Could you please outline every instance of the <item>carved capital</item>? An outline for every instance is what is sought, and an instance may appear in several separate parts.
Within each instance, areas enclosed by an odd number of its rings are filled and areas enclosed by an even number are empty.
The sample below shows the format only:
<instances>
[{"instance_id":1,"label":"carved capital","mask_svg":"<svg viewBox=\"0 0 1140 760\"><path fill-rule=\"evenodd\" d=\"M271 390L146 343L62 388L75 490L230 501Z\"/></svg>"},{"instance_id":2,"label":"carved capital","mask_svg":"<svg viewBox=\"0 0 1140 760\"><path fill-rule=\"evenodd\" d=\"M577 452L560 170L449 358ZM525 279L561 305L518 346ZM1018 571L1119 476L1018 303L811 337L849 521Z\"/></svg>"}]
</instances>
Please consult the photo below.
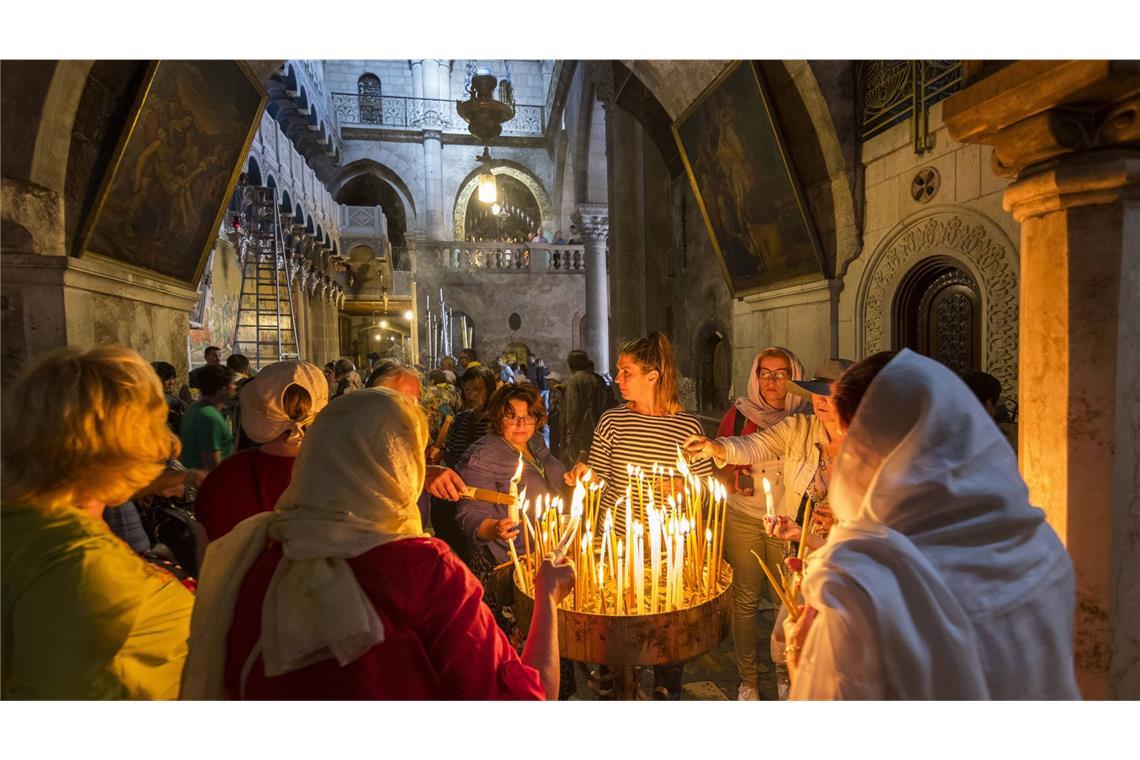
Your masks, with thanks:
<instances>
[{"instance_id":1,"label":"carved capital","mask_svg":"<svg viewBox=\"0 0 1140 760\"><path fill-rule=\"evenodd\" d=\"M1073 207L1111 204L1127 198L1131 199L1140 198L1140 150L1117 149L1077 155L1053 161L1023 175L1019 180L1006 189L1003 198L1003 206L1019 223L1036 216Z\"/></svg>"},{"instance_id":2,"label":"carved capital","mask_svg":"<svg viewBox=\"0 0 1140 760\"><path fill-rule=\"evenodd\" d=\"M613 68L608 62L604 62L599 68L596 80L595 94L598 101L602 103L604 109L608 110L613 105L615 96L615 85L613 75Z\"/></svg>"},{"instance_id":3,"label":"carved capital","mask_svg":"<svg viewBox=\"0 0 1140 760\"><path fill-rule=\"evenodd\" d=\"M595 243L604 242L609 233L608 224L608 207L600 204L580 204L571 216L572 221L576 226L585 243Z\"/></svg>"},{"instance_id":4,"label":"carved capital","mask_svg":"<svg viewBox=\"0 0 1140 760\"><path fill-rule=\"evenodd\" d=\"M437 129L423 129L422 136L424 141L430 140L434 140L438 142L442 140L442 132Z\"/></svg>"},{"instance_id":5,"label":"carved capital","mask_svg":"<svg viewBox=\"0 0 1140 760\"><path fill-rule=\"evenodd\" d=\"M943 116L952 138L960 142L993 145L992 170L999 176L1016 177L1036 170L1039 165L1065 155L1117 147L1140 147L1140 63L1125 61L1017 61L944 101Z\"/></svg>"}]
</instances>

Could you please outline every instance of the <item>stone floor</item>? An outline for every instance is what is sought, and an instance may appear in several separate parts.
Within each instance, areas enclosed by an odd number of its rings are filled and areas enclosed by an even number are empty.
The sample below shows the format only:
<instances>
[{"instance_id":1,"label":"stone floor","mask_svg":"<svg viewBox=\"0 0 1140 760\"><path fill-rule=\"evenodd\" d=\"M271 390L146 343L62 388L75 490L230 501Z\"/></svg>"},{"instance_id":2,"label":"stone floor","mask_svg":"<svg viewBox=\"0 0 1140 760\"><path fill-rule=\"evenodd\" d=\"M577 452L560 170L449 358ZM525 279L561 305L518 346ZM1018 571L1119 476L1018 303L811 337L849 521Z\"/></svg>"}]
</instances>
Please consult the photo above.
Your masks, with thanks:
<instances>
[{"instance_id":1,"label":"stone floor","mask_svg":"<svg viewBox=\"0 0 1140 760\"><path fill-rule=\"evenodd\" d=\"M729 633L717 648L685 664L684 670L682 700L736 700L739 684L731 634ZM758 678L758 690L761 699L777 700L775 672L770 659L769 638L775 619L775 609L758 612L757 621L759 629L758 656L761 671ZM579 666L576 673L577 693L570 699L596 701L600 697L590 686L583 667ZM653 690L653 675L651 667L639 671L639 681L644 698L649 698Z\"/></svg>"}]
</instances>

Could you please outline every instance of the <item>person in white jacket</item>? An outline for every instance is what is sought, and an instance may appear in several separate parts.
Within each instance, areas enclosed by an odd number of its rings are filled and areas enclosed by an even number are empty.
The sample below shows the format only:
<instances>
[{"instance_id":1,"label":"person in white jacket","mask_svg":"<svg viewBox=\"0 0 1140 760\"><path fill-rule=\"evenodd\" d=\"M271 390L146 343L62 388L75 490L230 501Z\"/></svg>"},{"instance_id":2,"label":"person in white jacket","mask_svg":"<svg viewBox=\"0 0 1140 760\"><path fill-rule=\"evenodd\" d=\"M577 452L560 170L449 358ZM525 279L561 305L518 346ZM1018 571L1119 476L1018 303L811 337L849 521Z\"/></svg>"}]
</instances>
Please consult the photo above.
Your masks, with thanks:
<instances>
[{"instance_id":1,"label":"person in white jacket","mask_svg":"<svg viewBox=\"0 0 1140 760\"><path fill-rule=\"evenodd\" d=\"M905 349L898 354L875 354L851 368L833 385L833 401L842 426L848 430L831 485L831 506L838 520L824 547L808 556L803 593L807 607L798 624L789 624L787 655L793 670L792 699L1079 699L1073 664L1074 575L1071 560L1041 511L1031 505L1012 450L967 386L949 368Z\"/></svg>"}]
</instances>

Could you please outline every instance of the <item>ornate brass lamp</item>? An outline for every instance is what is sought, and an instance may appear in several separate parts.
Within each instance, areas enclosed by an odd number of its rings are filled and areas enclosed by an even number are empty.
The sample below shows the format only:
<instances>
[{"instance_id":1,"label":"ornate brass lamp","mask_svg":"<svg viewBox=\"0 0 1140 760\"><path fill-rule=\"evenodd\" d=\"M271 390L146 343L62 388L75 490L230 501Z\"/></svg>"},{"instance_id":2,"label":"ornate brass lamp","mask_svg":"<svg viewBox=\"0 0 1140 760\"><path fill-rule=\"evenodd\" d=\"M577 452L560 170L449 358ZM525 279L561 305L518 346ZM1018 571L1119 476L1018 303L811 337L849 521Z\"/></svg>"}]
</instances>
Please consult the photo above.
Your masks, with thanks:
<instances>
[{"instance_id":1,"label":"ornate brass lamp","mask_svg":"<svg viewBox=\"0 0 1140 760\"><path fill-rule=\"evenodd\" d=\"M502 124L513 118L515 114L515 106L506 80L503 87L499 87L503 100L497 100L493 94L499 83L497 77L484 67L480 67L476 71L467 89L469 97L466 101L456 101L457 113L468 123L470 133L482 142L485 146L502 134Z\"/></svg>"}]
</instances>

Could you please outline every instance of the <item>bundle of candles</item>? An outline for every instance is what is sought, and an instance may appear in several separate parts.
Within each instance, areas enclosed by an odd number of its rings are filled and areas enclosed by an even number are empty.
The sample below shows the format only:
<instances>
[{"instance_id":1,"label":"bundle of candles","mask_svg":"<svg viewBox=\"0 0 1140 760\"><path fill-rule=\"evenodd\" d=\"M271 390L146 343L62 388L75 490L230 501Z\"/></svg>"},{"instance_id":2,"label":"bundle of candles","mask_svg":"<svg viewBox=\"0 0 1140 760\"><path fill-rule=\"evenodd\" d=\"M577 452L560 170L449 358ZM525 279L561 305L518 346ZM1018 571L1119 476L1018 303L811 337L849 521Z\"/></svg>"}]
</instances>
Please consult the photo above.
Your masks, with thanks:
<instances>
[{"instance_id":1,"label":"bundle of candles","mask_svg":"<svg viewBox=\"0 0 1140 760\"><path fill-rule=\"evenodd\" d=\"M568 511L562 500L548 496L529 500L524 490L509 509L511 519L520 524L525 554L519 557L512 543L508 546L519 588L533 596L535 571L547 555L560 554L574 560L577 571L575 590L561 603L562 608L605 615L635 615L660 613L686 608L708 601L724 590L719 570L723 553L726 489L710 477L704 482L691 473L679 449L676 468L655 466L648 473L639 468L627 468L627 485L613 507L599 514L606 482L592 482L591 471L576 483ZM624 517L624 531L615 530L614 510Z\"/></svg>"},{"instance_id":2,"label":"bundle of candles","mask_svg":"<svg viewBox=\"0 0 1140 760\"><path fill-rule=\"evenodd\" d=\"M805 508L802 531L797 553L794 557L789 557L778 566L779 580L775 576L755 551L751 552L760 564L762 570L786 609L790 618L795 622L803 611L797 603L803 579L804 556L806 551L808 528L811 524L813 506L809 498ZM766 520L776 520L770 482L765 477L762 482L766 500Z\"/></svg>"}]
</instances>

